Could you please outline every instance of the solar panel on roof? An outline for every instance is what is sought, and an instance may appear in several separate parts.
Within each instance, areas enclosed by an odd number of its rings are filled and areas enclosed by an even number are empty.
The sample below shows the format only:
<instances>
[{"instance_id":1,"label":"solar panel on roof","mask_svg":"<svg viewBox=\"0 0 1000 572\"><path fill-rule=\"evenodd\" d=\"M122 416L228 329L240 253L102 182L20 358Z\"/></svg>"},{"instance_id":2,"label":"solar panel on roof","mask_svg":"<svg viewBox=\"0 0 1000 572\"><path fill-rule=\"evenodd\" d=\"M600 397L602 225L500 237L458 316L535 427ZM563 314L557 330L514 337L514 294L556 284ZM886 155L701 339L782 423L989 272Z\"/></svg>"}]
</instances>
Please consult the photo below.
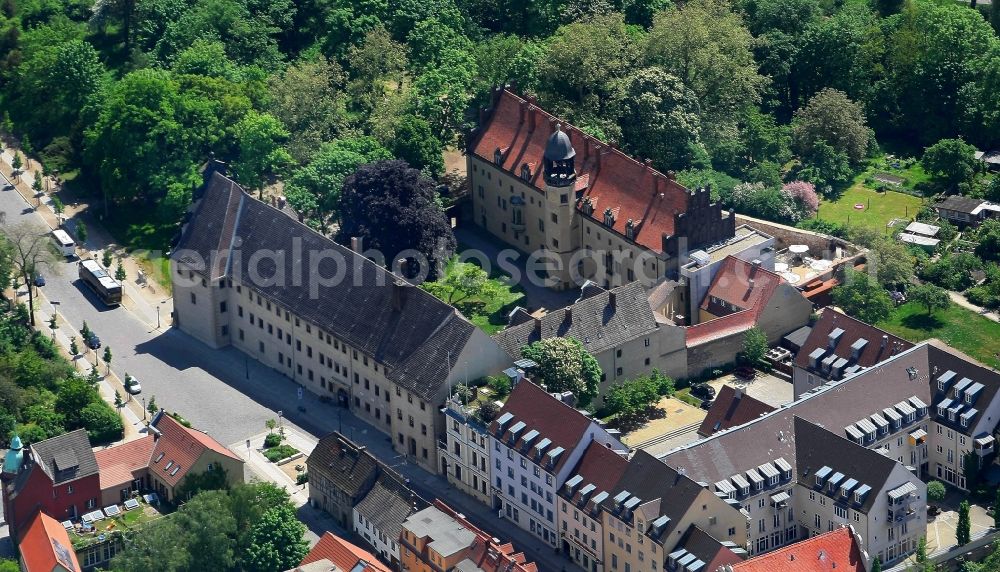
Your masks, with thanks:
<instances>
[{"instance_id":1,"label":"solar panel on roof","mask_svg":"<svg viewBox=\"0 0 1000 572\"><path fill-rule=\"evenodd\" d=\"M530 359L525 358L514 361L514 365L522 369L526 369L534 367L537 367L538 364Z\"/></svg>"},{"instance_id":2,"label":"solar panel on roof","mask_svg":"<svg viewBox=\"0 0 1000 572\"><path fill-rule=\"evenodd\" d=\"M135 499L129 499L124 502L124 507L126 511L135 509L139 507L139 502Z\"/></svg>"},{"instance_id":3,"label":"solar panel on roof","mask_svg":"<svg viewBox=\"0 0 1000 572\"><path fill-rule=\"evenodd\" d=\"M118 516L121 512L120 508L116 505L111 505L104 508L103 513L109 517L113 517Z\"/></svg>"}]
</instances>

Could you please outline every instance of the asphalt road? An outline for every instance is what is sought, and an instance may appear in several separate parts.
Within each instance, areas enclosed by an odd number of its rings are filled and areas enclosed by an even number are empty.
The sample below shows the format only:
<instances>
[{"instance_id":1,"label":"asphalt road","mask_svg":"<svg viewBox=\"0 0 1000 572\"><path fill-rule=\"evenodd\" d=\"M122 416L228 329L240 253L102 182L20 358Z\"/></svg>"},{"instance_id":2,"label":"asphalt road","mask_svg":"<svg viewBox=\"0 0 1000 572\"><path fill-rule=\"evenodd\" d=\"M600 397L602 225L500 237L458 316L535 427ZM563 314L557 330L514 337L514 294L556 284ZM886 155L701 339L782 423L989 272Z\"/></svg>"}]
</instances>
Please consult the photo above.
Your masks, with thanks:
<instances>
[{"instance_id":1,"label":"asphalt road","mask_svg":"<svg viewBox=\"0 0 1000 572\"><path fill-rule=\"evenodd\" d=\"M89 326L113 352L112 369L120 376L128 373L138 378L143 386L139 399L155 396L157 404L169 411L178 413L223 444L235 443L264 430L266 420L277 417L277 411L283 411L285 421L318 438L337 429L368 447L385 462L407 477L418 494L430 500L440 498L466 515L473 524L504 540L509 540L543 571L578 568L556 554L546 543L498 518L489 508L449 486L444 478L429 473L395 454L388 437L347 411L328 404L321 404L315 395L305 391L302 401L298 399L298 385L284 376L231 348L213 350L179 330L165 327L160 331L123 307L109 309L77 278L76 261L61 262L52 271L44 272L47 284L41 289L50 301L59 301L58 315L79 330L85 320ZM0 191L0 212L6 212L5 225L27 221L45 232L48 228L16 191ZM85 357L94 360L92 351Z\"/></svg>"}]
</instances>

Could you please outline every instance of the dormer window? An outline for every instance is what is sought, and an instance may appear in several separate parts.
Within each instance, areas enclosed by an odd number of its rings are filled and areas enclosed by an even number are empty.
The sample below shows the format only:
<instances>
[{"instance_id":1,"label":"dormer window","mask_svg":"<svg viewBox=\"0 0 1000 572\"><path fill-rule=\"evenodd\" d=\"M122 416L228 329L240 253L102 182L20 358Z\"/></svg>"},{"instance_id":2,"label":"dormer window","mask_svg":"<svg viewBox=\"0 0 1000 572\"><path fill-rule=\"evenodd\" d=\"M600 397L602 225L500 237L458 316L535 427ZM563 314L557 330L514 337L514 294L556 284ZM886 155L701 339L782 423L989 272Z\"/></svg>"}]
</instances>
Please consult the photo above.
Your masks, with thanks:
<instances>
[{"instance_id":1,"label":"dormer window","mask_svg":"<svg viewBox=\"0 0 1000 572\"><path fill-rule=\"evenodd\" d=\"M592 198L588 197L583 200L582 209L584 214L589 216L593 214L594 208Z\"/></svg>"},{"instance_id":2,"label":"dormer window","mask_svg":"<svg viewBox=\"0 0 1000 572\"><path fill-rule=\"evenodd\" d=\"M938 388L938 391L944 392L946 390L947 384L945 380L941 378L940 377L937 384Z\"/></svg>"},{"instance_id":3,"label":"dormer window","mask_svg":"<svg viewBox=\"0 0 1000 572\"><path fill-rule=\"evenodd\" d=\"M962 427L968 427L968 423L969 417L962 415L960 421Z\"/></svg>"},{"instance_id":4,"label":"dormer window","mask_svg":"<svg viewBox=\"0 0 1000 572\"><path fill-rule=\"evenodd\" d=\"M521 165L520 176L525 182L531 178L531 170L530 166L526 163Z\"/></svg>"},{"instance_id":5,"label":"dormer window","mask_svg":"<svg viewBox=\"0 0 1000 572\"><path fill-rule=\"evenodd\" d=\"M626 223L625 230L625 235L628 240L634 240L634 223L632 219L628 219Z\"/></svg>"},{"instance_id":6,"label":"dormer window","mask_svg":"<svg viewBox=\"0 0 1000 572\"><path fill-rule=\"evenodd\" d=\"M607 208L604 212L603 217L603 223L609 227L613 227L615 222L614 216L613 212L611 208Z\"/></svg>"},{"instance_id":7,"label":"dormer window","mask_svg":"<svg viewBox=\"0 0 1000 572\"><path fill-rule=\"evenodd\" d=\"M493 158L495 165L501 165L503 161L503 152L499 147L495 149Z\"/></svg>"},{"instance_id":8,"label":"dormer window","mask_svg":"<svg viewBox=\"0 0 1000 572\"><path fill-rule=\"evenodd\" d=\"M973 396L970 392L964 395L964 400L966 404L971 404L973 401Z\"/></svg>"}]
</instances>

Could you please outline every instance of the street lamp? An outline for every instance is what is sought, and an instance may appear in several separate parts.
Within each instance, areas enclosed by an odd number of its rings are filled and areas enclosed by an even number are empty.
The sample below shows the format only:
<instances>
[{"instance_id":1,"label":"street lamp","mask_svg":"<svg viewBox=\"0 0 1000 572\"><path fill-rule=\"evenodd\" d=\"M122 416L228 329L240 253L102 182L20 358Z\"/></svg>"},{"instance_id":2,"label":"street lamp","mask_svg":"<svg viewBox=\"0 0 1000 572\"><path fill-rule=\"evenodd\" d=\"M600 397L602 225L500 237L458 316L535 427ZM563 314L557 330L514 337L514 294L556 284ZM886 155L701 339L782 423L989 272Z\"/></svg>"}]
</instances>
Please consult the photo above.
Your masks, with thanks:
<instances>
[{"instance_id":1,"label":"street lamp","mask_svg":"<svg viewBox=\"0 0 1000 572\"><path fill-rule=\"evenodd\" d=\"M157 318L157 329L160 329L160 306L158 305L156 306Z\"/></svg>"},{"instance_id":2,"label":"street lamp","mask_svg":"<svg viewBox=\"0 0 1000 572\"><path fill-rule=\"evenodd\" d=\"M55 341L56 332L58 325L58 312L57 308L61 303L58 301L50 301L50 303L53 307L53 319L50 328L52 332L52 341Z\"/></svg>"},{"instance_id":3,"label":"street lamp","mask_svg":"<svg viewBox=\"0 0 1000 572\"><path fill-rule=\"evenodd\" d=\"M278 418L279 434L284 435L283 430L283 423L282 425L283 417L283 410L278 410L277 414Z\"/></svg>"},{"instance_id":4,"label":"street lamp","mask_svg":"<svg viewBox=\"0 0 1000 572\"><path fill-rule=\"evenodd\" d=\"M142 397L143 411L143 420L146 420L146 402L145 397Z\"/></svg>"}]
</instances>

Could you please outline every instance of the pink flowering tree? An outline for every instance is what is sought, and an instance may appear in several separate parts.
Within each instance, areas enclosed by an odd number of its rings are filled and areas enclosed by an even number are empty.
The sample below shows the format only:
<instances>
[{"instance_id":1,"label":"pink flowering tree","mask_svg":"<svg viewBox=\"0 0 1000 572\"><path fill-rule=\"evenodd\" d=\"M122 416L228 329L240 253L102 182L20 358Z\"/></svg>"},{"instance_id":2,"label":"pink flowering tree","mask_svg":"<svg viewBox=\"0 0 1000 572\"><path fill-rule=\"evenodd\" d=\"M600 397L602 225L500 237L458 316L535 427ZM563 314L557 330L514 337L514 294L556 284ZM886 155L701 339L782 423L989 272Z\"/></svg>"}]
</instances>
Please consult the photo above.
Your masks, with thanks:
<instances>
[{"instance_id":1,"label":"pink flowering tree","mask_svg":"<svg viewBox=\"0 0 1000 572\"><path fill-rule=\"evenodd\" d=\"M781 189L783 194L793 200L801 214L802 218L809 218L815 215L819 206L819 198L816 192L814 184L804 181L798 180L784 184Z\"/></svg>"}]
</instances>

